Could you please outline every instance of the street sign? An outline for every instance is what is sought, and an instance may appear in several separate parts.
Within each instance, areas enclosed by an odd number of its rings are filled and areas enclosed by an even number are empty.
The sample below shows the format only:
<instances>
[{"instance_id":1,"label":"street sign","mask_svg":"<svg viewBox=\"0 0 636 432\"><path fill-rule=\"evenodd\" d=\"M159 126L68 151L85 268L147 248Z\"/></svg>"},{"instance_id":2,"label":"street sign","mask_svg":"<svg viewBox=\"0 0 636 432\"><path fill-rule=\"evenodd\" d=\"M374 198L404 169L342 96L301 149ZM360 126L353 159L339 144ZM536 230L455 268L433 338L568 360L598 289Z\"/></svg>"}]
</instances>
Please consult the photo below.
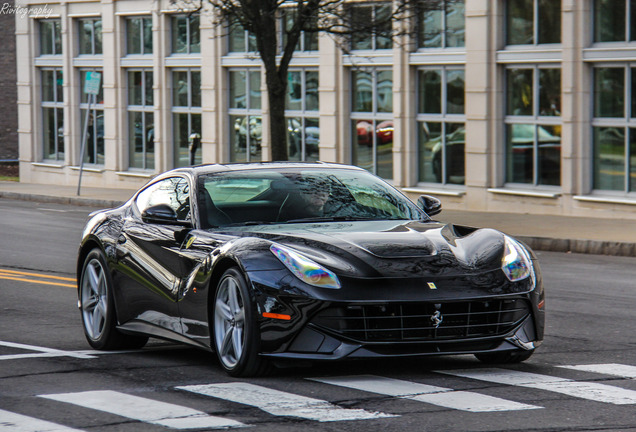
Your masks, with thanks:
<instances>
[{"instance_id":1,"label":"street sign","mask_svg":"<svg viewBox=\"0 0 636 432\"><path fill-rule=\"evenodd\" d=\"M80 165L77 195L80 196L81 185L83 170L84 159L87 137L89 118L91 110L91 105L95 103L96 96L99 94L100 88L101 74L98 72L92 72L86 72L86 76L84 88L84 93L88 94L88 106L86 113L83 130L80 155Z\"/></svg>"},{"instance_id":2,"label":"street sign","mask_svg":"<svg viewBox=\"0 0 636 432\"><path fill-rule=\"evenodd\" d=\"M99 95L101 77L101 73L97 72L86 72L86 78L84 87L84 91L86 94Z\"/></svg>"}]
</instances>

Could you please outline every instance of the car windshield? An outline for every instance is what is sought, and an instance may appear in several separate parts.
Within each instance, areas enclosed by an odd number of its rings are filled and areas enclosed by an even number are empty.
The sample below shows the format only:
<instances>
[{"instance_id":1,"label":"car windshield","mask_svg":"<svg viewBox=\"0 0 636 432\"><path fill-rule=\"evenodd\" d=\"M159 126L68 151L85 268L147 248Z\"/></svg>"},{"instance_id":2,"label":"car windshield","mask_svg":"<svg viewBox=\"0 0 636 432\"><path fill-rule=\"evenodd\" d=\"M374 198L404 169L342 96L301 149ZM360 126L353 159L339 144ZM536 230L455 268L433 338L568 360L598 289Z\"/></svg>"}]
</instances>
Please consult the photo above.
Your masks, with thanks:
<instances>
[{"instance_id":1,"label":"car windshield","mask_svg":"<svg viewBox=\"0 0 636 432\"><path fill-rule=\"evenodd\" d=\"M199 211L202 227L207 228L232 225L241 225L360 220L414 220L426 217L413 203L389 184L368 172L339 169L308 168L291 170L248 170L217 173L200 176L198 188Z\"/></svg>"}]
</instances>

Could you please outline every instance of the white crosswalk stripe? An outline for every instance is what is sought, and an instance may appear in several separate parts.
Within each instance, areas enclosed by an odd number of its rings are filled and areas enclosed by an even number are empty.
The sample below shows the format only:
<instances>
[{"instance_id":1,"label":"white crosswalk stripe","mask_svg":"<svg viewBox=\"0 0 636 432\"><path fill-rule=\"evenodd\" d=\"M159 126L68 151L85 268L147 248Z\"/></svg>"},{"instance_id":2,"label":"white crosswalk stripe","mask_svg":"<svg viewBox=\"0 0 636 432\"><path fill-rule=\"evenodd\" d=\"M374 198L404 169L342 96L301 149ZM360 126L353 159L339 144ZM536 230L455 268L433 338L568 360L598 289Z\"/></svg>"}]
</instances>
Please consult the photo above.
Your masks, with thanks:
<instances>
[{"instance_id":1,"label":"white crosswalk stripe","mask_svg":"<svg viewBox=\"0 0 636 432\"><path fill-rule=\"evenodd\" d=\"M324 422L352 420L366 420L396 416L377 412L372 412L361 409L346 409L323 400L315 399L242 382L229 383L176 387L179 389L207 396L223 399L242 404L253 406L276 416L289 416Z\"/></svg>"},{"instance_id":2,"label":"white crosswalk stripe","mask_svg":"<svg viewBox=\"0 0 636 432\"><path fill-rule=\"evenodd\" d=\"M248 425L233 420L220 417L211 416L203 412L182 406L153 400L118 392L105 390L107 391L91 391L71 393L39 395L43 398L64 402L88 408L102 411L140 421L164 426L176 429L195 429L210 428L214 429L244 427Z\"/></svg>"},{"instance_id":3,"label":"white crosswalk stripe","mask_svg":"<svg viewBox=\"0 0 636 432\"><path fill-rule=\"evenodd\" d=\"M584 371L615 376L632 379L636 379L636 367L628 365L618 364L610 363L612 364L599 364L577 365L570 365L560 366L558 367L574 370Z\"/></svg>"},{"instance_id":4,"label":"white crosswalk stripe","mask_svg":"<svg viewBox=\"0 0 636 432\"><path fill-rule=\"evenodd\" d=\"M619 405L636 404L636 391L628 390L613 386L591 382L581 382L552 376L495 368L482 369L435 371L439 373L507 385L545 390L583 399Z\"/></svg>"},{"instance_id":5,"label":"white crosswalk stripe","mask_svg":"<svg viewBox=\"0 0 636 432\"><path fill-rule=\"evenodd\" d=\"M453 409L472 412L483 412L504 411L537 409L542 407L524 404L477 393L465 391L458 391L451 389L372 375L359 375L357 376L346 376L322 378L309 378L314 381L375 393L422 402Z\"/></svg>"},{"instance_id":6,"label":"white crosswalk stripe","mask_svg":"<svg viewBox=\"0 0 636 432\"><path fill-rule=\"evenodd\" d=\"M0 410L0 431L5 432L79 432L80 430L67 427L57 424L4 410Z\"/></svg>"}]
</instances>

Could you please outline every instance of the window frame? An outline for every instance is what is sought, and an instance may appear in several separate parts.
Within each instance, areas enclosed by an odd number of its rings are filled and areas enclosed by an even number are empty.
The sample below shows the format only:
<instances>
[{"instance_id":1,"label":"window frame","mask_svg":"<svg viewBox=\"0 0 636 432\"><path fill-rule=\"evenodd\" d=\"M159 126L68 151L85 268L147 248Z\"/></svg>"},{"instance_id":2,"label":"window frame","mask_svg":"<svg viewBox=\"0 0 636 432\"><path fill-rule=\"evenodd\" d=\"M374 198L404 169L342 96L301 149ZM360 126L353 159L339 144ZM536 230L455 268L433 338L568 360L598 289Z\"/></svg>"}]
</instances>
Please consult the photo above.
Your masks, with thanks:
<instances>
[{"instance_id":1,"label":"window frame","mask_svg":"<svg viewBox=\"0 0 636 432\"><path fill-rule=\"evenodd\" d=\"M127 116L128 132L127 136L128 148L128 167L133 169L154 170L155 166L156 148L153 140L152 163L147 163L149 162L147 149L149 140L145 132L147 129L147 115L152 114L152 127L156 127L154 119L154 94L152 96L152 105L146 105L147 95L147 77L150 76L154 86L154 76L152 68L129 68L125 70L128 90L127 97ZM144 132L142 135L142 151L141 153L142 163L141 167L133 165L134 156L137 152L133 151L133 146L136 144L130 135L131 127L131 115L134 113L141 113L142 119L142 129ZM130 99L131 77L130 73L140 72L142 80L141 89L141 105L132 104ZM149 92L155 93L152 86Z\"/></svg>"},{"instance_id":2,"label":"window frame","mask_svg":"<svg viewBox=\"0 0 636 432\"><path fill-rule=\"evenodd\" d=\"M350 37L349 48L354 52L359 51L363 51L386 52L394 49L394 45L392 37L392 28L389 37L379 35L375 25L373 28L369 30L367 35L371 40L371 48L355 48L355 33ZM375 2L368 2L354 3L350 5L348 13L353 24L356 21L352 18L355 8L371 8L373 22L378 13L378 9L389 7L391 15L393 13L392 9L393 5L393 1L379 1ZM389 40L389 48L378 48L379 43L377 39L383 36ZM391 19L390 24L392 25L393 21Z\"/></svg>"},{"instance_id":3,"label":"window frame","mask_svg":"<svg viewBox=\"0 0 636 432\"><path fill-rule=\"evenodd\" d=\"M228 81L228 90L227 94L228 108L228 127L230 136L235 133L236 127L236 121L239 117L244 117L247 127L245 139L245 161L241 161L235 157L234 146L238 149L238 143L235 143L230 137L229 144L229 160L232 162L250 162L263 160L262 147L262 136L261 134L260 153L260 158L256 158L252 159L251 149L252 143L252 137L250 131L252 117L261 123L261 129L263 120L262 105L262 100L263 96L262 87L262 71L260 67L232 67L225 70ZM231 99L232 93L230 88L232 84L232 73L245 73L245 89L246 105L242 108L234 107ZM261 103L258 107L252 106L252 82L250 76L251 73L258 73L259 77L260 86L258 90Z\"/></svg>"},{"instance_id":4,"label":"window frame","mask_svg":"<svg viewBox=\"0 0 636 432\"><path fill-rule=\"evenodd\" d=\"M636 19L636 10L632 10L631 6L632 2L628 0L625 0L625 20L623 32L624 38L616 40L597 40L597 31L599 28L598 16L596 13L598 0L592 0L591 10L592 34L592 43L597 44L614 43L627 43L636 41L636 32L632 33L632 21ZM633 29L636 30L636 24Z\"/></svg>"},{"instance_id":5,"label":"window frame","mask_svg":"<svg viewBox=\"0 0 636 432\"><path fill-rule=\"evenodd\" d=\"M56 126L56 132L54 136L55 158L50 157L49 151L44 149L51 143L47 141L47 132L46 128L42 127L42 159L49 161L64 161L66 154L66 141L63 133L61 138L59 135L59 116L61 111L61 120L62 128L64 128L64 102L63 87L61 96L58 94L60 90L57 85L57 74L61 72L63 81L64 72L62 67L39 67L41 88L40 101L40 111L44 125L45 112L49 110L53 110L54 121ZM44 72L53 72L53 81L54 85L51 86L53 90L53 100L46 100L44 96Z\"/></svg>"},{"instance_id":6,"label":"window frame","mask_svg":"<svg viewBox=\"0 0 636 432\"><path fill-rule=\"evenodd\" d=\"M415 111L416 115L415 119L415 123L417 127L417 178L419 184L435 185L446 187L465 186L466 169L464 164L464 183L454 183L450 182L450 175L448 174L447 159L447 144L446 139L448 134L446 132L449 125L457 125L462 124L466 127L466 67L463 65L432 65L430 66L421 66L416 69L417 79L417 95L415 99L416 105ZM424 181L419 168L422 155L420 147L420 125L423 123L439 123L441 126L441 145L442 143L440 182L430 182ZM419 105L423 96L419 90L423 71L440 71L441 78L440 87L440 96L441 102L440 113L432 113L420 112ZM464 113L448 113L448 107L449 103L448 96L448 80L449 72L454 72L457 71L464 71ZM466 143L464 143L464 160L466 151Z\"/></svg>"},{"instance_id":7,"label":"window frame","mask_svg":"<svg viewBox=\"0 0 636 432\"><path fill-rule=\"evenodd\" d=\"M504 13L504 42L505 46L534 46L557 45L561 44L563 40L563 29L561 24L559 27L559 42L539 42L540 31L539 24L540 15L539 10L541 0L533 0L533 5L532 43L524 44L513 44L509 43L509 35L511 31L510 26L508 5L511 0L505 0ZM561 0L557 0L560 8L559 18L562 14ZM553 4L557 4L556 0Z\"/></svg>"},{"instance_id":8,"label":"window frame","mask_svg":"<svg viewBox=\"0 0 636 432\"><path fill-rule=\"evenodd\" d=\"M632 152L632 139L636 144L636 102L632 102L632 98L636 95L636 62L622 61L620 62L601 62L592 66L592 82L591 87L593 106L591 112L590 132L591 136L591 188L593 192L609 195L627 196L631 198L636 197L636 181L632 186L631 174L636 171L636 167L631 167L630 158L634 156ZM597 187L596 170L596 152L597 146L595 130L601 128L620 128L624 131L623 174L623 190L611 189L604 189ZM596 71L603 68L623 69L623 117L596 117Z\"/></svg>"},{"instance_id":9,"label":"window frame","mask_svg":"<svg viewBox=\"0 0 636 432\"><path fill-rule=\"evenodd\" d=\"M441 16L441 41L440 46L426 46L423 40L424 16L427 11L422 9L417 15L417 34L416 41L418 50L445 49L465 49L465 31L466 27L465 4L465 0L454 1L453 3L457 3L461 1L464 7L464 30L463 45L449 46L447 42L449 29L448 26L448 18L447 7L449 4L449 0L442 0Z\"/></svg>"},{"instance_id":10,"label":"window frame","mask_svg":"<svg viewBox=\"0 0 636 432\"><path fill-rule=\"evenodd\" d=\"M137 55L150 56L154 54L153 31L153 20L152 16L129 16L124 19L125 25L125 41L126 55L130 55L137 56ZM130 29L130 23L136 20L140 20L139 31L139 52L131 52L130 49L131 42L130 41L131 34ZM146 53L145 28L147 22L150 24L150 51Z\"/></svg>"},{"instance_id":11,"label":"window frame","mask_svg":"<svg viewBox=\"0 0 636 432\"><path fill-rule=\"evenodd\" d=\"M61 19L57 18L56 19L50 18L52 19L41 19L37 20L38 24L39 34L39 56L59 56L63 55L62 36L62 26ZM51 51L50 53L45 53L43 48L44 46L44 33L43 24L52 23L51 29L51 33L49 36L51 39L51 47L49 47ZM58 44L59 41L60 52L57 52L56 47Z\"/></svg>"},{"instance_id":12,"label":"window frame","mask_svg":"<svg viewBox=\"0 0 636 432\"><path fill-rule=\"evenodd\" d=\"M376 130L379 125L386 121L390 121L394 123L394 108L391 101L392 112L384 112L378 111L378 74L381 72L391 72L391 87L393 88L394 77L392 68L387 66L352 68L348 71L351 84L350 115L349 119L351 126L350 130L351 136L351 149L350 163L356 166L356 159L357 151L356 146L360 145L353 135L355 127L357 132L357 124L362 121L372 121L372 140L371 144L372 156L372 168L371 172L376 175L379 175L378 163L379 159L378 150L378 139ZM354 111L354 99L356 95L354 91L354 75L356 72L371 73L372 77L371 87L372 111ZM386 177L387 180L392 180L394 176L393 150L391 150L391 177Z\"/></svg>"},{"instance_id":13,"label":"window frame","mask_svg":"<svg viewBox=\"0 0 636 432\"><path fill-rule=\"evenodd\" d=\"M80 56L99 56L103 55L102 23L102 18L98 17L96 18L79 18L77 19L79 35L78 38L78 52ZM91 25L91 29L90 42L91 48L90 52L82 52L83 43L83 24L90 21ZM98 21L100 24L100 33L99 44L97 43L98 39L96 36L96 24ZM99 51L96 49L99 45Z\"/></svg>"},{"instance_id":14,"label":"window frame","mask_svg":"<svg viewBox=\"0 0 636 432\"><path fill-rule=\"evenodd\" d=\"M294 52L310 53L318 54L319 50L319 32L309 32L302 29L297 45L294 50ZM296 14L296 8L291 6L287 6L282 8L278 21L279 21L280 41L281 46L278 51L282 53L286 43L287 34L286 30L287 26L286 18L288 13ZM309 39L315 37L316 50L307 48L309 46L311 47L312 43Z\"/></svg>"},{"instance_id":15,"label":"window frame","mask_svg":"<svg viewBox=\"0 0 636 432\"><path fill-rule=\"evenodd\" d=\"M540 84L540 69L554 69L560 71L559 90L559 108L561 108L563 88L562 81L562 65L557 63L533 64L504 64L504 101L503 124L504 184L522 187L545 189L555 188L560 189L562 185L563 166L562 161L562 151L559 149L559 180L557 184L540 183L540 153L538 133L539 128L545 126L549 127L562 128L563 123L562 116L562 108L557 115L541 115L539 102L541 89ZM509 135L508 130L515 125L532 125L534 131L533 136L532 182L514 182L509 177L509 163L511 163L511 156L508 152ZM508 72L515 69L532 70L532 112L528 115L520 115L508 114ZM559 135L561 144L563 135Z\"/></svg>"},{"instance_id":16,"label":"window frame","mask_svg":"<svg viewBox=\"0 0 636 432\"><path fill-rule=\"evenodd\" d=\"M173 14L170 18L170 55L201 55L201 50L200 18L199 14ZM175 33L176 29L176 21L180 19L186 19L186 40L185 42L186 52L180 52L176 51L175 43L176 37ZM198 50L193 50L193 47L197 45L192 40L192 22L193 18L197 20L199 28L199 33Z\"/></svg>"},{"instance_id":17,"label":"window frame","mask_svg":"<svg viewBox=\"0 0 636 432\"><path fill-rule=\"evenodd\" d=\"M183 146L177 141L177 136L178 132L176 126L175 116L180 115L187 115L188 129L188 137L194 133L202 135L201 131L194 131L193 123L193 116L199 116L201 129L203 128L202 117L203 110L201 105L193 105L193 93L194 93L192 76L194 72L199 74L199 84L201 81L201 68L197 67L189 67L183 68L179 67L169 68L171 85L170 89L171 95L171 109L173 137L173 147L174 167L189 166L189 156L187 165L180 165L180 152ZM187 105L177 105L174 94L175 88L175 72L187 72ZM200 163L202 160L202 150L200 145L196 152L195 163Z\"/></svg>"},{"instance_id":18,"label":"window frame","mask_svg":"<svg viewBox=\"0 0 636 432\"><path fill-rule=\"evenodd\" d=\"M289 109L286 102L285 117L288 123L288 132L291 119L300 119L301 132L300 153L300 158L292 160L309 161L315 161L319 160L319 147L320 139L318 136L318 153L315 158L308 158L307 151L307 121L315 121L318 125L318 131L320 122L319 89L319 72L318 68L312 67L292 67L288 69L288 78L290 73L301 73L301 98L300 100L301 106L299 110ZM316 94L318 101L317 108L314 110L307 108L307 85L308 81L307 76L310 73L315 73L317 81ZM288 89L287 96L291 91L290 80L288 79ZM289 135L288 133L288 151L290 150ZM287 154L291 155L291 151Z\"/></svg>"},{"instance_id":19,"label":"window frame","mask_svg":"<svg viewBox=\"0 0 636 432\"><path fill-rule=\"evenodd\" d=\"M239 23L233 23L228 25L227 29L227 40L226 47L228 55L238 55L250 53L250 54L254 54L258 52L258 49L256 45L256 39L254 35L246 29ZM232 37L236 34L241 32L243 33L243 48L239 50L232 50Z\"/></svg>"},{"instance_id":20,"label":"window frame","mask_svg":"<svg viewBox=\"0 0 636 432\"><path fill-rule=\"evenodd\" d=\"M91 155L88 151L90 144L88 141L88 128L87 131L87 139L84 157L84 164L88 164L98 166L104 166L106 158L105 143L103 145L103 153L98 153L99 148L98 143L98 127L97 120L100 113L104 120L103 86L104 78L103 68L99 67L83 67L77 69L79 76L80 89L78 109L79 109L80 145L83 137L84 125L86 114L84 111L88 109L88 101L89 95L86 95L83 90L84 86L85 72L99 72L103 78L100 81L100 93L96 95L93 102L90 107L91 113L88 113L93 116L93 142L92 144L94 159L93 163L85 159ZM104 127L102 140L105 141L105 122ZM78 164L81 164L80 154L77 155ZM99 156L103 156L103 162L98 162ZM102 96L102 100L98 101L100 96ZM86 102L82 99L86 97Z\"/></svg>"}]
</instances>

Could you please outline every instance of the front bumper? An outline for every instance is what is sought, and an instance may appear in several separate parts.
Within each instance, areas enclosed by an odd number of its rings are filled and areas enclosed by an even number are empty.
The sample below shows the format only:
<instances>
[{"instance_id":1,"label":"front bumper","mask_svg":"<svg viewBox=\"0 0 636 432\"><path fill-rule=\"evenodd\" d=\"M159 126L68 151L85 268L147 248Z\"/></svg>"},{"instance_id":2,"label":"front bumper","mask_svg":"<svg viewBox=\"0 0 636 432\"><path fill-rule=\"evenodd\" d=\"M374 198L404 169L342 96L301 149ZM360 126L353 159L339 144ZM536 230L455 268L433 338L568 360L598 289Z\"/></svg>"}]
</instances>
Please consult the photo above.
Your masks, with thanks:
<instances>
[{"instance_id":1,"label":"front bumper","mask_svg":"<svg viewBox=\"0 0 636 432\"><path fill-rule=\"evenodd\" d=\"M321 360L361 359L399 357L412 357L442 355L452 355L524 350L532 350L540 346L542 341L536 339L533 318L529 316L513 330L502 336L485 338L463 339L441 341L394 343L359 343L351 341L340 340L312 326L305 328L294 340L287 351L274 353L262 353L263 356L276 359Z\"/></svg>"},{"instance_id":2,"label":"front bumper","mask_svg":"<svg viewBox=\"0 0 636 432\"><path fill-rule=\"evenodd\" d=\"M422 289L422 282L410 280L365 281L339 290L318 289L306 286L290 276L285 279L276 277L250 278L259 311L290 316L288 321L260 318L261 355L275 359L338 360L343 359L464 354L522 350L533 350L542 343L545 317L543 308L544 292L540 276L535 287L530 287L527 281L513 284L495 277L502 272L494 272L479 280L463 278L434 280L438 289ZM285 280L284 284L269 285L272 280ZM354 311L337 314L332 311L345 309Z\"/></svg>"}]
</instances>

